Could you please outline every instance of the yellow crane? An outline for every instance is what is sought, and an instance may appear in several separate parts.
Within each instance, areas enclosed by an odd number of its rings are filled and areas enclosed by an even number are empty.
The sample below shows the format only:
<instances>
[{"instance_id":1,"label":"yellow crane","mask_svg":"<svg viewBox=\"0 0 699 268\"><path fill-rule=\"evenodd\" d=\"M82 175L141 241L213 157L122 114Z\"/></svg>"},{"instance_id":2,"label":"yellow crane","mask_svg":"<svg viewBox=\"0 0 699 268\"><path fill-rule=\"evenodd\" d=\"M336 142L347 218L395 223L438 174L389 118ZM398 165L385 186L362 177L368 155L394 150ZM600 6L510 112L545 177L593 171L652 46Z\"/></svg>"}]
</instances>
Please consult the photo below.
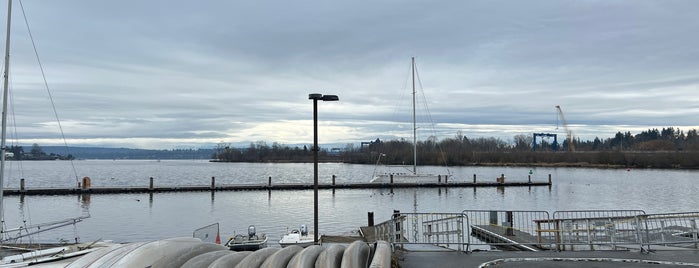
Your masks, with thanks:
<instances>
[{"instance_id":1,"label":"yellow crane","mask_svg":"<svg viewBox=\"0 0 699 268\"><path fill-rule=\"evenodd\" d=\"M568 139L568 147L571 152L576 150L575 149L572 131L568 129L568 126L563 113L560 106L556 104L555 108L556 108L562 124L566 133L567 141Z\"/></svg>"}]
</instances>

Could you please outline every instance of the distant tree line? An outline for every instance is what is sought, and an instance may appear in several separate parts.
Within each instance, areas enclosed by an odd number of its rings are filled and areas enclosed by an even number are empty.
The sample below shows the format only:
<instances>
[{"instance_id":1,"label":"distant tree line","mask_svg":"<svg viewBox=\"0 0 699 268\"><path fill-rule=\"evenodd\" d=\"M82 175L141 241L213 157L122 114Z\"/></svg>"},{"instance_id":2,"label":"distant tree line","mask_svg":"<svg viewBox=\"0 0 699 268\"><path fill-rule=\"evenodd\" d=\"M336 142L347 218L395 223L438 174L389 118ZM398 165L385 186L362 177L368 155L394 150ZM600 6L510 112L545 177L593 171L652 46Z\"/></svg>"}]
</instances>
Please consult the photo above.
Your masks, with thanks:
<instances>
[{"instance_id":1,"label":"distant tree line","mask_svg":"<svg viewBox=\"0 0 699 268\"><path fill-rule=\"evenodd\" d=\"M220 162L309 162L313 161L313 156L312 145L300 147L298 146L292 147L274 142L271 146L262 140L251 144L246 148L235 148L226 143L219 143L212 157L213 161ZM331 155L328 150L319 148L318 156L320 160L327 162L330 161L340 161L339 155Z\"/></svg>"},{"instance_id":2,"label":"distant tree line","mask_svg":"<svg viewBox=\"0 0 699 268\"><path fill-rule=\"evenodd\" d=\"M53 153L46 153L38 144L34 143L31 148L29 152L25 152L23 146L10 146L8 149L9 154L6 155L6 159L13 160L70 160L74 159L73 155L69 154L65 156Z\"/></svg>"},{"instance_id":3,"label":"distant tree line","mask_svg":"<svg viewBox=\"0 0 699 268\"><path fill-rule=\"evenodd\" d=\"M513 142L507 142L498 138L467 138L460 131L453 137L441 140L431 137L426 140L417 142L417 164L422 165L539 165L562 166L627 167L660 168L699 168L699 136L695 128L686 132L671 127L659 129L649 129L633 136L630 132L619 132L613 137L605 139L582 140L577 138L572 141L576 151L570 150L570 141L565 138L556 147L550 139L545 139L537 144L537 151L533 151L533 136L521 134L514 136ZM319 161L341 161L346 163L369 164L377 163L397 165L413 163L412 142L403 139L384 141L378 139L358 147L353 144L347 144L338 154L326 149L319 149ZM291 147L275 143L270 146L263 142L251 143L248 148L233 148L226 144L219 144L213 156L215 161L228 162L279 162L283 161L302 162L309 162L313 159L312 151L308 146L298 147Z\"/></svg>"}]
</instances>

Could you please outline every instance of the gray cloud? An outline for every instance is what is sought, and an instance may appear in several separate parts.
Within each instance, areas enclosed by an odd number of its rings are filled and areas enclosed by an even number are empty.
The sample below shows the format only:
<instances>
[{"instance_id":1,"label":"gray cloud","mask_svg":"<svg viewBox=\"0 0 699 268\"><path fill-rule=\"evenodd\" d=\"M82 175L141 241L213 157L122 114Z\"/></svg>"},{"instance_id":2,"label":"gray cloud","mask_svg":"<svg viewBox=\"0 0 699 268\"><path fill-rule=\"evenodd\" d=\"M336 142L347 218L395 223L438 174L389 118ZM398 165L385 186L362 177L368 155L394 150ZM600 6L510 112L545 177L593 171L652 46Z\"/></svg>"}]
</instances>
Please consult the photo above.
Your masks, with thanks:
<instances>
[{"instance_id":1,"label":"gray cloud","mask_svg":"<svg viewBox=\"0 0 699 268\"><path fill-rule=\"evenodd\" d=\"M450 138L458 131L475 137L492 136L511 139L514 135L557 131L554 106L561 105L575 134L581 138L608 137L619 131L638 131L653 127L675 126L687 129L697 127L699 74L699 40L693 32L699 27L699 3L692 1L357 1L342 3L315 1L286 2L184 1L148 1L90 2L71 0L42 2L23 1L67 139L77 145L100 145L155 148L186 146L210 146L218 142L245 143L260 140L305 144L312 140L312 108L308 93L339 94L341 102L319 104L323 143L341 143L410 136L403 124L409 121L408 110L399 107L409 104L409 57L417 56L420 80L437 135ZM60 143L52 114L18 8L15 4L11 69L14 111L19 137L22 142Z\"/></svg>"}]
</instances>

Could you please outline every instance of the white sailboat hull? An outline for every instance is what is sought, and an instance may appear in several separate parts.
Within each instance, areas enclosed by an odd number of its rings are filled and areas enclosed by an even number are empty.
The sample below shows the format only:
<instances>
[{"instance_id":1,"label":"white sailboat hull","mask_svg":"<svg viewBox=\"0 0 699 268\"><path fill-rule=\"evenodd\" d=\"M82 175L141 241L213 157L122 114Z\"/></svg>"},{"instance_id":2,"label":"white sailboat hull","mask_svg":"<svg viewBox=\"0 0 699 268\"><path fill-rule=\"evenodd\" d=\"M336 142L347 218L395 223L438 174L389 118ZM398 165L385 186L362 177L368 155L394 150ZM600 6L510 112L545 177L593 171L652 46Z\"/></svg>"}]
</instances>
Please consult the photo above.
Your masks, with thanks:
<instances>
[{"instance_id":1,"label":"white sailboat hull","mask_svg":"<svg viewBox=\"0 0 699 268\"><path fill-rule=\"evenodd\" d=\"M425 174L401 173L392 173L388 174L379 174L374 176L370 182L373 183L430 183L438 183L446 180L451 176L449 175Z\"/></svg>"}]
</instances>

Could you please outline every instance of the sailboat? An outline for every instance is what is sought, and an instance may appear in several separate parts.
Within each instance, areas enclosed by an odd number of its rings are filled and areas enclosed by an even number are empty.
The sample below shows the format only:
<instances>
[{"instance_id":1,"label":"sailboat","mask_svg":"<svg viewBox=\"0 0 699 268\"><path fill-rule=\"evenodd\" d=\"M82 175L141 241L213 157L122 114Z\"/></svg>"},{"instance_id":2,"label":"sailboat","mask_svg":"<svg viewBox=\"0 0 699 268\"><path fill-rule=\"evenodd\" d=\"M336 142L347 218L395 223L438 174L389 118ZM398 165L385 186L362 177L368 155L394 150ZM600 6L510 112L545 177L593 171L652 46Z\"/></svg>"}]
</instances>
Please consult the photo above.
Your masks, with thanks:
<instances>
[{"instance_id":1,"label":"sailboat","mask_svg":"<svg viewBox=\"0 0 699 268\"><path fill-rule=\"evenodd\" d=\"M412 56L411 61L412 89L412 118L413 140L412 144L413 160L412 167L399 171L390 171L377 174L375 170L372 180L369 182L376 183L389 183L393 182L404 183L421 183L429 182L436 183L441 178L447 181L451 174L448 170L446 174L419 173L417 166L417 134L416 105L416 98L417 94L416 87L416 67L415 58ZM377 162L377 167L380 163L381 157L386 155L380 152Z\"/></svg>"},{"instance_id":2,"label":"sailboat","mask_svg":"<svg viewBox=\"0 0 699 268\"><path fill-rule=\"evenodd\" d=\"M22 244L15 243L26 237L65 226L75 224L90 216L81 216L73 218L32 225L26 225L16 228L5 228L4 218L1 219L0 230L0 253L2 257L0 260L0 267L18 267L54 261L81 255L97 250L99 247L105 245L101 242L96 242L88 244L74 244L51 247ZM3 199L6 159L9 154L6 144L8 96L9 88L9 68L11 16L12 6L12 0L8 0L7 33L6 41L3 88L2 101L2 128L0 142L0 217L4 217L3 210L4 204Z\"/></svg>"}]
</instances>

